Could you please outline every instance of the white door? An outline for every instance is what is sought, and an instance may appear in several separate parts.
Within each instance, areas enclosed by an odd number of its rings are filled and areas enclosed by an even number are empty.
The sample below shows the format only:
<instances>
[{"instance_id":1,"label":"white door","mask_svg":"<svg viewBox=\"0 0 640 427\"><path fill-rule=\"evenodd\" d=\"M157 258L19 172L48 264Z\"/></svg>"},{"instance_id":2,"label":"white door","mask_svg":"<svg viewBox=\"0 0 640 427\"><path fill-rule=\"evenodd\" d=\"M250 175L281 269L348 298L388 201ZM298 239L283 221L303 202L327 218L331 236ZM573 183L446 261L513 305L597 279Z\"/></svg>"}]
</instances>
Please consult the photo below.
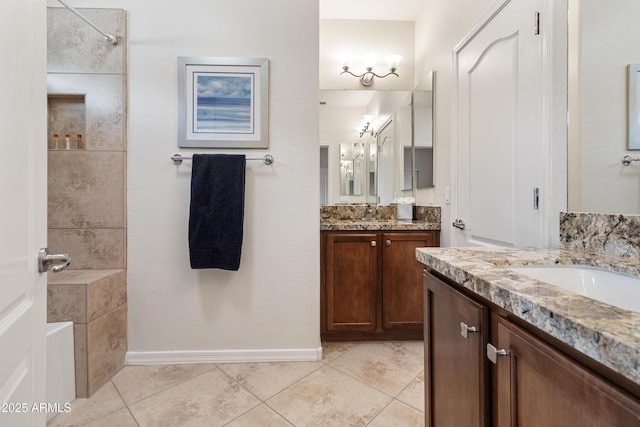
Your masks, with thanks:
<instances>
[{"instance_id":1,"label":"white door","mask_svg":"<svg viewBox=\"0 0 640 427\"><path fill-rule=\"evenodd\" d=\"M455 63L457 127L457 153L454 152L454 168L457 195L452 214L461 227L453 229L452 242L458 246L541 246L544 241L543 231L544 219L539 202L542 198L545 167L543 143L542 38L535 30L536 12L540 10L540 0L507 0L495 5L494 10L486 16L485 25L479 25L455 50Z\"/></svg>"},{"instance_id":2,"label":"white door","mask_svg":"<svg viewBox=\"0 0 640 427\"><path fill-rule=\"evenodd\" d=\"M2 158L0 169L0 406L0 426L20 426L45 425L45 414L32 405L46 402L46 343L45 338L46 316L46 274L38 273L36 260L39 248L46 246L46 140L46 0L3 0L0 16L0 95L0 151Z\"/></svg>"}]
</instances>

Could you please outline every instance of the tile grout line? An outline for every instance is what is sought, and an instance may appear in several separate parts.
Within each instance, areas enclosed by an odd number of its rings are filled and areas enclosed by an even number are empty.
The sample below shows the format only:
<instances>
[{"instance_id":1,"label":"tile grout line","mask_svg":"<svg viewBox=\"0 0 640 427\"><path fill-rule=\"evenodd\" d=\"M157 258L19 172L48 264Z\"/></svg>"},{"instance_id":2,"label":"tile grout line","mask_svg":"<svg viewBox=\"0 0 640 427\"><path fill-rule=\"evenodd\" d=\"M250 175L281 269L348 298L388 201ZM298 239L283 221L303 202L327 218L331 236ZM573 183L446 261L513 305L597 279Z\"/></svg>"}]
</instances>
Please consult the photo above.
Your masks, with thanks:
<instances>
[{"instance_id":1,"label":"tile grout line","mask_svg":"<svg viewBox=\"0 0 640 427\"><path fill-rule=\"evenodd\" d=\"M303 379L308 377L311 373L315 372L323 367L323 365L303 377L297 380L288 386L271 396L264 400L258 396L218 366L221 372L246 391L257 399L260 403L244 412L228 422L224 424L224 426L228 425L262 405L264 405L270 409L283 419L294 427L296 426L293 423L269 405L268 406L267 400L271 399L289 388ZM251 361L246 364L252 363ZM260 362L253 362L256 363L262 363Z\"/></svg>"},{"instance_id":2,"label":"tile grout line","mask_svg":"<svg viewBox=\"0 0 640 427\"><path fill-rule=\"evenodd\" d=\"M157 391L149 395L134 401L129 404L126 401L122 396L119 389L113 381L113 379L110 381L116 390L125 405L138 425L139 427L140 425L131 411L130 405L134 405L144 401L150 398L173 388L207 373L211 371L215 368L218 368L217 364L213 364L214 366L196 375L182 380L177 383L171 385L167 387ZM158 366L174 366L171 364L166 365L155 365ZM141 365L127 365L130 366L143 366ZM148 366L153 366L151 365L145 365Z\"/></svg>"},{"instance_id":3,"label":"tile grout line","mask_svg":"<svg viewBox=\"0 0 640 427\"><path fill-rule=\"evenodd\" d=\"M331 364L333 362L340 357L337 358L328 363L328 365L340 372L350 377L355 379L368 386L389 396L402 402L402 401L397 398L408 386L420 376L420 374L424 372L424 369L421 369L415 377L414 377L408 382L402 388L395 396L373 385L368 383L364 380L357 377L343 370L338 367ZM382 341L379 343L389 343L393 344L397 341ZM412 405L406 405L413 407ZM420 409L414 408L418 410Z\"/></svg>"},{"instance_id":4,"label":"tile grout line","mask_svg":"<svg viewBox=\"0 0 640 427\"><path fill-rule=\"evenodd\" d=\"M321 360L322 365L292 383L272 396L267 399L263 401L263 404L281 417L287 422L293 426L296 427L294 423L266 402L273 399L277 396L304 380L311 376L311 375L328 366L328 364Z\"/></svg>"},{"instance_id":5,"label":"tile grout line","mask_svg":"<svg viewBox=\"0 0 640 427\"><path fill-rule=\"evenodd\" d=\"M391 401L386 404L370 421L365 424L368 425L370 424L387 409L396 399L391 399Z\"/></svg>"},{"instance_id":6,"label":"tile grout line","mask_svg":"<svg viewBox=\"0 0 640 427\"><path fill-rule=\"evenodd\" d=\"M406 405L415 409L423 413L425 411L418 408L417 408L411 404L400 399L399 398L399 397L411 384L417 380L420 375L424 375L424 369L417 374L415 378L414 378L400 391L395 399L402 403L406 404Z\"/></svg>"},{"instance_id":7,"label":"tile grout line","mask_svg":"<svg viewBox=\"0 0 640 427\"><path fill-rule=\"evenodd\" d=\"M140 424L135 416L132 412L130 408L128 403L125 400L120 391L116 385L111 379L110 381L116 391L116 392L123 402L128 412L138 427L140 427Z\"/></svg>"},{"instance_id":8,"label":"tile grout line","mask_svg":"<svg viewBox=\"0 0 640 427\"><path fill-rule=\"evenodd\" d=\"M264 403L262 399L245 387L238 381L222 369L220 366L216 365L216 368L226 377L230 379L233 383L237 385L257 399L259 403L257 405L253 406L246 411L231 420L223 425L224 426L228 425L236 420L252 411ZM224 364L219 365L225 365Z\"/></svg>"},{"instance_id":9,"label":"tile grout line","mask_svg":"<svg viewBox=\"0 0 640 427\"><path fill-rule=\"evenodd\" d=\"M397 397L384 390L378 388L366 382L362 379L349 373L344 371L339 368L332 365L326 365L339 372L365 385L374 390L380 392L393 399Z\"/></svg>"}]
</instances>

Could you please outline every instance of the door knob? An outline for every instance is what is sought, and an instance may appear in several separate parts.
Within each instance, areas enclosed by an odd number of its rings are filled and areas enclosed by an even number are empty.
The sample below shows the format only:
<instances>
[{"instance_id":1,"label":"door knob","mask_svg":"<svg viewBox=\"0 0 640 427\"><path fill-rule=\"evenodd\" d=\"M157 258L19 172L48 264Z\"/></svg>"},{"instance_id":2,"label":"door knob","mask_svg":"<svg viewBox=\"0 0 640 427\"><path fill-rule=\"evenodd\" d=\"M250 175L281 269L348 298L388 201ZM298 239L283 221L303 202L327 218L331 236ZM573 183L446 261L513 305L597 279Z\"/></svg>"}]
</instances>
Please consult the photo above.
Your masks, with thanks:
<instances>
[{"instance_id":1,"label":"door knob","mask_svg":"<svg viewBox=\"0 0 640 427\"><path fill-rule=\"evenodd\" d=\"M40 248L38 255L38 271L41 273L47 272L50 267L54 267L52 269L54 273L60 272L65 269L69 266L71 261L71 257L68 253L54 254L48 254L48 248Z\"/></svg>"},{"instance_id":2,"label":"door knob","mask_svg":"<svg viewBox=\"0 0 640 427\"><path fill-rule=\"evenodd\" d=\"M464 230L466 226L465 221L461 219L457 219L452 223L453 227L458 228L462 230Z\"/></svg>"}]
</instances>

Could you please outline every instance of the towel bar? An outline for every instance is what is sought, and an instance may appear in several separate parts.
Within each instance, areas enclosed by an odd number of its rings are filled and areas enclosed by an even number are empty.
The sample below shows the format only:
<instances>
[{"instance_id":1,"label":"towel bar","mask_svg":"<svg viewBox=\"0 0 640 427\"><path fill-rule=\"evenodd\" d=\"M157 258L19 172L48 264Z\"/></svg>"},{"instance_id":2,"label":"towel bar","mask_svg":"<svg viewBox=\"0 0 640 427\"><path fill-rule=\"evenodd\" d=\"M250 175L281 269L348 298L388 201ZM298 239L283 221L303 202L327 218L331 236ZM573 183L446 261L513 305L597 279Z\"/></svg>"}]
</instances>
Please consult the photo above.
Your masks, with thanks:
<instances>
[{"instance_id":1,"label":"towel bar","mask_svg":"<svg viewBox=\"0 0 640 427\"><path fill-rule=\"evenodd\" d=\"M266 154L262 157L246 157L246 160L261 160L267 165L273 164L274 160L273 156L270 154ZM193 157L183 156L179 154L175 154L170 157L174 165L181 165L184 160L192 160Z\"/></svg>"}]
</instances>

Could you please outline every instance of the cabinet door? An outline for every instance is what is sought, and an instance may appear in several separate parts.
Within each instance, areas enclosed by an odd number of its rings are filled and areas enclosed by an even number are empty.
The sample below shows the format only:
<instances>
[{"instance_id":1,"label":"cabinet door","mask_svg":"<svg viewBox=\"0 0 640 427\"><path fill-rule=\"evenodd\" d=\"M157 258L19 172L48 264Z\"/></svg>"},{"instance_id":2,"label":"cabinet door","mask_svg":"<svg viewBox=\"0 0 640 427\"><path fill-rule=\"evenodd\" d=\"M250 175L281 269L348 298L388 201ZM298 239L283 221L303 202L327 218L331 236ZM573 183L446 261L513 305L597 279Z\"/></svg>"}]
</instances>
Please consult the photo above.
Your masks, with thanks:
<instances>
[{"instance_id":1,"label":"cabinet door","mask_svg":"<svg viewBox=\"0 0 640 427\"><path fill-rule=\"evenodd\" d=\"M497 423L498 427L515 426L523 427L532 426L559 427L573 426L590 427L625 427L640 426L640 403L635 399L579 364L505 319L498 318L497 337L498 348L506 350L507 354L497 359Z\"/></svg>"},{"instance_id":2,"label":"cabinet door","mask_svg":"<svg viewBox=\"0 0 640 427\"><path fill-rule=\"evenodd\" d=\"M332 331L346 330L351 331L371 331L375 330L377 273L377 235L373 233L354 234L336 233L326 235L326 294L325 303L327 330Z\"/></svg>"},{"instance_id":3,"label":"cabinet door","mask_svg":"<svg viewBox=\"0 0 640 427\"><path fill-rule=\"evenodd\" d=\"M421 247L436 246L434 233L383 233L382 237L383 245L383 262L382 301L382 325L384 329L423 329L423 306L422 295L423 291L422 278L424 267L416 258L416 248Z\"/></svg>"},{"instance_id":4,"label":"cabinet door","mask_svg":"<svg viewBox=\"0 0 640 427\"><path fill-rule=\"evenodd\" d=\"M424 288L425 314L424 339L425 351L425 418L427 427L483 427L488 425L488 401L487 397L488 385L487 362L485 356L488 328L488 310L484 305L477 303L430 274L425 272Z\"/></svg>"}]
</instances>

